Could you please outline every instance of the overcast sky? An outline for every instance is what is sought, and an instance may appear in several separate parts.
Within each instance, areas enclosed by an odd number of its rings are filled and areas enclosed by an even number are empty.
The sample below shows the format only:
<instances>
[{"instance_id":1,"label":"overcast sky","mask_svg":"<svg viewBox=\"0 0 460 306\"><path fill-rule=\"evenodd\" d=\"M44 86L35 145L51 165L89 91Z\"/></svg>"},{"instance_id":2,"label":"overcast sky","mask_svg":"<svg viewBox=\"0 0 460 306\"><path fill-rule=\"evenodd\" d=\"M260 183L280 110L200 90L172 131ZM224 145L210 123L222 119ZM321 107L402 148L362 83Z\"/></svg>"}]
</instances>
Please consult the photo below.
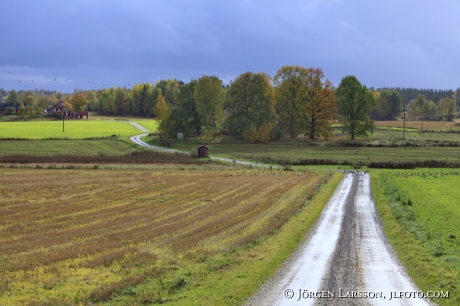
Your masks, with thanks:
<instances>
[{"instance_id":1,"label":"overcast sky","mask_svg":"<svg viewBox=\"0 0 460 306\"><path fill-rule=\"evenodd\" d=\"M354 75L367 87L406 87L444 89L455 89L460 86L460 1L454 0L276 0L162 0L130 0L122 1L74 0L70 1L54 0L0 0L0 87L7 89L48 89L70 92L74 89L97 89L120 86L131 87L134 83L149 82L154 83L159 79L175 78L186 82L204 75L216 75L228 83L240 74L247 71L268 73L272 77L282 65L296 65L322 69L327 77L336 87L344 76Z\"/></svg>"}]
</instances>

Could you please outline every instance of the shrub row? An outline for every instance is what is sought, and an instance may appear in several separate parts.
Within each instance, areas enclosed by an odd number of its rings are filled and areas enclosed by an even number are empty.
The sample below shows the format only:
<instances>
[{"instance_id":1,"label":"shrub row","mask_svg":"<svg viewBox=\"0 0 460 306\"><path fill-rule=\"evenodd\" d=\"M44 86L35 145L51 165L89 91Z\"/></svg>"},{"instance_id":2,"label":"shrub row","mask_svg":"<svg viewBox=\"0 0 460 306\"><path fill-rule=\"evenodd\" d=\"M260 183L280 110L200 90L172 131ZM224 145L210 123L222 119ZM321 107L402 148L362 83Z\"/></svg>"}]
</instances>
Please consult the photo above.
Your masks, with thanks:
<instances>
[{"instance_id":1,"label":"shrub row","mask_svg":"<svg viewBox=\"0 0 460 306\"><path fill-rule=\"evenodd\" d=\"M128 154L117 156L98 155L92 156L65 155L47 156L23 155L18 155L0 156L0 163L20 164L39 163L64 163L87 164L102 164L106 163L115 164L143 164L152 163L167 164L171 163L180 164L201 164L205 162L193 158L191 154L181 153L173 153L153 151L136 151Z\"/></svg>"},{"instance_id":2,"label":"shrub row","mask_svg":"<svg viewBox=\"0 0 460 306\"><path fill-rule=\"evenodd\" d=\"M415 169L416 167L427 168L460 168L460 163L458 162L441 161L435 160L422 160L424 161L406 162L371 162L366 165L370 168L375 168L398 169Z\"/></svg>"},{"instance_id":3,"label":"shrub row","mask_svg":"<svg viewBox=\"0 0 460 306\"><path fill-rule=\"evenodd\" d=\"M460 147L460 142L450 141L442 142L436 141L432 141L428 140L427 142L423 143L419 143L406 141L394 142L386 142L382 141L376 142L352 141L341 141L335 144L335 143L326 144L326 146L333 146L356 147Z\"/></svg>"}]
</instances>

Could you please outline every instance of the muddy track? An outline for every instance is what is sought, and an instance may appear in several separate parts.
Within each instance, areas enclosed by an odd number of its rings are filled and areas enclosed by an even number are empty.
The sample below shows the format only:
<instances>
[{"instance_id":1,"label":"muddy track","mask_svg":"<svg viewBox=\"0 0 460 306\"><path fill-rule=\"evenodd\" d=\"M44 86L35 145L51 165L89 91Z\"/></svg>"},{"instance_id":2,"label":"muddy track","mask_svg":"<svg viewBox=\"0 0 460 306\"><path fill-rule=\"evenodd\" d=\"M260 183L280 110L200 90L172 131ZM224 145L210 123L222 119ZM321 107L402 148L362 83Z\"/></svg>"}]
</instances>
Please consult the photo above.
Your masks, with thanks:
<instances>
[{"instance_id":1,"label":"muddy track","mask_svg":"<svg viewBox=\"0 0 460 306\"><path fill-rule=\"evenodd\" d=\"M420 298L394 298L394 292L421 292L410 279L396 256L385 235L375 207L370 187L370 179L368 174L363 172L347 172L312 230L299 248L267 284L254 296L247 301L246 305L433 305L428 300Z\"/></svg>"}]
</instances>

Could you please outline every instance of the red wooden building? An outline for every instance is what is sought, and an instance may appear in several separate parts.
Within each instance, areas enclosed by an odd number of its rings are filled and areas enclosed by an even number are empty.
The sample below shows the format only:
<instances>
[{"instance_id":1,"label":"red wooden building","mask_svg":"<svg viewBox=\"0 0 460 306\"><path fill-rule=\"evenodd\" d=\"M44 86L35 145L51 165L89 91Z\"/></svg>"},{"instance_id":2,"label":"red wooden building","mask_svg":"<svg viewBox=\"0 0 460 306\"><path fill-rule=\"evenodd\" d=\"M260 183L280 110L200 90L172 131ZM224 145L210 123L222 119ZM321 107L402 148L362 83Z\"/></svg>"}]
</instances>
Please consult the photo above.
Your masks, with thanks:
<instances>
[{"instance_id":1,"label":"red wooden building","mask_svg":"<svg viewBox=\"0 0 460 306\"><path fill-rule=\"evenodd\" d=\"M63 105L64 101L60 101L55 105L48 109L47 110L47 114L50 116L61 116L69 118L80 119L89 119L89 113L86 111L77 111L67 110L65 106Z\"/></svg>"}]
</instances>

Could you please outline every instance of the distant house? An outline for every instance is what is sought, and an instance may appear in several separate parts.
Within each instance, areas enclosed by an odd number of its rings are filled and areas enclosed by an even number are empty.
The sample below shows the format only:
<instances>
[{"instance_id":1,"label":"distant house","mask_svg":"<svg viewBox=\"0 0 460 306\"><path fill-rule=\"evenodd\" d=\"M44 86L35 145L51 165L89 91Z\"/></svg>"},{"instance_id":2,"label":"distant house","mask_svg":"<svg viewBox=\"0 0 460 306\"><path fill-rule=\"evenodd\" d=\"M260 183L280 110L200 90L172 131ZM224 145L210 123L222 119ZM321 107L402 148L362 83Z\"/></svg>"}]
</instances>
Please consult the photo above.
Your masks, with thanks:
<instances>
[{"instance_id":1,"label":"distant house","mask_svg":"<svg viewBox=\"0 0 460 306\"><path fill-rule=\"evenodd\" d=\"M19 105L20 104L14 103L0 103L0 115L2 115L7 111L5 110L9 107L14 107L16 111L16 113L18 113Z\"/></svg>"},{"instance_id":2,"label":"distant house","mask_svg":"<svg viewBox=\"0 0 460 306\"><path fill-rule=\"evenodd\" d=\"M63 106L64 101L59 101L59 102L46 110L47 115L52 116L61 116L68 117L69 113L69 112L64 105Z\"/></svg>"},{"instance_id":3,"label":"distant house","mask_svg":"<svg viewBox=\"0 0 460 306\"><path fill-rule=\"evenodd\" d=\"M89 112L87 111L74 111L72 112L73 118L78 119L89 119Z\"/></svg>"},{"instance_id":4,"label":"distant house","mask_svg":"<svg viewBox=\"0 0 460 306\"><path fill-rule=\"evenodd\" d=\"M80 119L89 119L89 115L88 111L77 111L67 110L65 106L63 105L64 101L60 101L55 105L46 110L46 113L50 116L61 116L69 118Z\"/></svg>"},{"instance_id":5,"label":"distant house","mask_svg":"<svg viewBox=\"0 0 460 306\"><path fill-rule=\"evenodd\" d=\"M202 145L201 146L197 148L198 152L198 158L203 158L208 157L208 148L206 146Z\"/></svg>"}]
</instances>

